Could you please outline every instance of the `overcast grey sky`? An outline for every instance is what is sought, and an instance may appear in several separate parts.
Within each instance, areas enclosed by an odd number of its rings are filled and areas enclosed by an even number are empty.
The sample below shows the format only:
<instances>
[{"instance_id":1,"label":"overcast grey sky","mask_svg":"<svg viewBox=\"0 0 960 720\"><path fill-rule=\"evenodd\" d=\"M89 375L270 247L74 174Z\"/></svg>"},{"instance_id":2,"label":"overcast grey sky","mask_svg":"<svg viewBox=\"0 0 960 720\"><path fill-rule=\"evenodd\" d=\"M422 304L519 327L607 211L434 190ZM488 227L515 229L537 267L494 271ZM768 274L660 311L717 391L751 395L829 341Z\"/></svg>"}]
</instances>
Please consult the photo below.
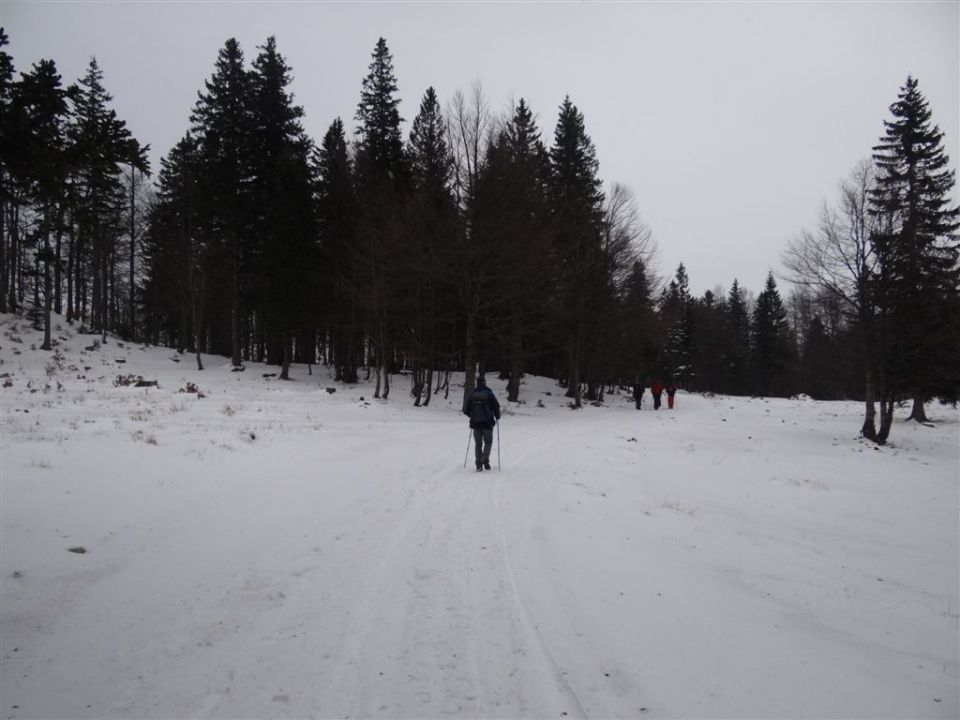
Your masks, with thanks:
<instances>
[{"instance_id":1,"label":"overcast grey sky","mask_svg":"<svg viewBox=\"0 0 960 720\"><path fill-rule=\"evenodd\" d=\"M270 34L293 69L295 100L305 108L305 129L317 142L337 115L352 129L362 81L378 37L384 36L393 55L406 134L426 87L434 85L444 105L456 89L468 90L479 79L494 111L506 110L512 101L524 97L538 116L545 143L551 144L559 106L567 93L580 110L599 154L601 179L629 185L660 249L660 272L669 276L684 261L695 294L739 280L742 286L758 293L769 270L780 271L779 255L787 240L804 228L813 228L823 200L833 201L838 183L881 137L888 109L909 74L916 76L945 138L952 168L957 168L960 127L960 2L696 2L463 3L179 2L57 2L0 0L0 22L6 29L18 73L42 58L54 58L66 83L76 81L96 55L118 114L142 143L151 143L153 168L187 129L190 111L224 41L236 36L250 62Z\"/></svg>"}]
</instances>

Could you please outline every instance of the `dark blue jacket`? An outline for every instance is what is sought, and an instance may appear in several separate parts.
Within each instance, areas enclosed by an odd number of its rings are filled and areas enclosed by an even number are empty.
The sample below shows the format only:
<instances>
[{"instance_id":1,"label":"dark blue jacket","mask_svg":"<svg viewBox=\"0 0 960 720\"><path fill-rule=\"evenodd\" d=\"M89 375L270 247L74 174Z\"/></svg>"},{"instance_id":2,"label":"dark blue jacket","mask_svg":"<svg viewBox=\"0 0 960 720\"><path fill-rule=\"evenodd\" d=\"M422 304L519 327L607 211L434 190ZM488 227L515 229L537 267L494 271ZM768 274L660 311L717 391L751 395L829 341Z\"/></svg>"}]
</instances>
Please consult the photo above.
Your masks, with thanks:
<instances>
[{"instance_id":1,"label":"dark blue jacket","mask_svg":"<svg viewBox=\"0 0 960 720\"><path fill-rule=\"evenodd\" d=\"M501 413L499 404L492 391L485 385L478 385L467 397L463 413L470 418L470 427L474 429L488 429L493 428Z\"/></svg>"}]
</instances>

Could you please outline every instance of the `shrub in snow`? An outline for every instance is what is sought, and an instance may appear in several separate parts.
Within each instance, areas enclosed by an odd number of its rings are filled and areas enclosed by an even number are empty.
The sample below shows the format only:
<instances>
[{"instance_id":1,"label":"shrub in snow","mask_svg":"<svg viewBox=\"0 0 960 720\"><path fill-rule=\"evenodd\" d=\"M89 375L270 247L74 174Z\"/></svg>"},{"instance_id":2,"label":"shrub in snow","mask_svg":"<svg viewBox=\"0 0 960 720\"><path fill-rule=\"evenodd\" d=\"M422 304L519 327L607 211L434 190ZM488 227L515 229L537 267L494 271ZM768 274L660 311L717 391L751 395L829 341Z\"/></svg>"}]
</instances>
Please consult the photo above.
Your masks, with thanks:
<instances>
[{"instance_id":1,"label":"shrub in snow","mask_svg":"<svg viewBox=\"0 0 960 720\"><path fill-rule=\"evenodd\" d=\"M196 394L198 398L202 398L206 396L194 383L188 382L185 388L182 388L177 392L182 393Z\"/></svg>"}]
</instances>

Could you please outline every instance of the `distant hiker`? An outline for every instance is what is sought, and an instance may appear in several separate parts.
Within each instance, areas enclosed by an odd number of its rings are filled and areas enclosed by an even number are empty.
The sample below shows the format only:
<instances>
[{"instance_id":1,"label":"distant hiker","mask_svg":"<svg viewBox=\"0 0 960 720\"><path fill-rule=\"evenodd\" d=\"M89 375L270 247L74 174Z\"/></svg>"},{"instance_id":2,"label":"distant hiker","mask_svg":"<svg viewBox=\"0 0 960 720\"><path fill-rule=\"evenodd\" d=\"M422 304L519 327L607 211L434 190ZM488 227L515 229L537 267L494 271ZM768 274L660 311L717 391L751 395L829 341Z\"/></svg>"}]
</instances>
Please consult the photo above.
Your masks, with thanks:
<instances>
[{"instance_id":1,"label":"distant hiker","mask_svg":"<svg viewBox=\"0 0 960 720\"><path fill-rule=\"evenodd\" d=\"M654 402L654 409L659 410L661 403L661 398L663 390L663 387L659 381L660 380L655 380L651 388L651 392L653 396Z\"/></svg>"},{"instance_id":2,"label":"distant hiker","mask_svg":"<svg viewBox=\"0 0 960 720\"><path fill-rule=\"evenodd\" d=\"M674 399L677 388L674 382L671 380L666 388L668 399L668 408L673 410L674 406Z\"/></svg>"},{"instance_id":3,"label":"distant hiker","mask_svg":"<svg viewBox=\"0 0 960 720\"><path fill-rule=\"evenodd\" d=\"M633 386L633 398L635 401L637 410L640 410L642 405L642 400L644 392L644 387L642 383L638 383Z\"/></svg>"},{"instance_id":4,"label":"distant hiker","mask_svg":"<svg viewBox=\"0 0 960 720\"><path fill-rule=\"evenodd\" d=\"M463 411L470 419L469 425L473 432L475 451L476 471L491 470L489 460L493 437L493 428L501 414L499 404L492 391L487 387L484 376L480 375L477 379L477 384L474 390L468 395Z\"/></svg>"}]
</instances>

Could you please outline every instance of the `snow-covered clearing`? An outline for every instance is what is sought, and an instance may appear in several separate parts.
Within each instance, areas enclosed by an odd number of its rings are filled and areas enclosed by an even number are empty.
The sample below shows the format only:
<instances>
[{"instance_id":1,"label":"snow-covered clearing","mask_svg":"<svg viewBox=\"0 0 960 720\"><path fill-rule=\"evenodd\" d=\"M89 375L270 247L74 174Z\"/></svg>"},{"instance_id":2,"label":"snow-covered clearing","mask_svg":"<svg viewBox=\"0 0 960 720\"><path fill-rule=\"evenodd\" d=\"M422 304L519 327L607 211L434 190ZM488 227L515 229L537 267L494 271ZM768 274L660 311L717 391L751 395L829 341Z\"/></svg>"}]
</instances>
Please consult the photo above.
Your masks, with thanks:
<instances>
[{"instance_id":1,"label":"snow-covered clearing","mask_svg":"<svg viewBox=\"0 0 960 720\"><path fill-rule=\"evenodd\" d=\"M860 404L679 395L677 410L636 411L623 394L573 412L551 380L527 378L521 404L506 404L502 382L489 378L506 411L500 429L502 470L480 473L462 466L468 435L458 387L426 408L411 406L406 378L396 377L390 401L373 401L370 386L337 386L323 368L293 367L291 383L262 376L277 369L248 363L245 372L232 374L224 358L204 356L205 370L173 351L76 334L58 319L56 354L38 351L42 336L20 317L4 315L0 340L2 391L0 607L3 718L495 717L499 718L958 717L959 422L957 410L931 405L935 428L897 421L890 446L878 448L858 438ZM159 387L114 386L120 374L158 381ZM181 392L192 382L205 396Z\"/></svg>"}]
</instances>

